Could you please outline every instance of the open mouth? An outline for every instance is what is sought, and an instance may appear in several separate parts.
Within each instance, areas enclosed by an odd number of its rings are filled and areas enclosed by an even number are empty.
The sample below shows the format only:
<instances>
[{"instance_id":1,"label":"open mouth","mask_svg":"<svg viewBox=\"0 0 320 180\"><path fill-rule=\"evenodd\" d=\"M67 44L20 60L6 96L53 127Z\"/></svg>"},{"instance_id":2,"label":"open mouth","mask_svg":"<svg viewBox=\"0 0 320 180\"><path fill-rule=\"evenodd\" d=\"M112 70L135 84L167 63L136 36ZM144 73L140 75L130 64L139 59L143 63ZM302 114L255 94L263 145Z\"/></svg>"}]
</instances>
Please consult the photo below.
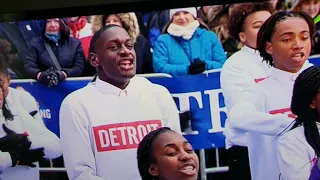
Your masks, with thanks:
<instances>
[{"instance_id":1,"label":"open mouth","mask_svg":"<svg viewBox=\"0 0 320 180\"><path fill-rule=\"evenodd\" d=\"M187 175L190 176L196 175L198 173L194 164L187 164L185 165L181 168L179 169L182 173Z\"/></svg>"},{"instance_id":2,"label":"open mouth","mask_svg":"<svg viewBox=\"0 0 320 180\"><path fill-rule=\"evenodd\" d=\"M300 53L295 53L292 57L292 59L296 61L300 61L305 59L305 54L302 52L298 52Z\"/></svg>"},{"instance_id":3,"label":"open mouth","mask_svg":"<svg viewBox=\"0 0 320 180\"><path fill-rule=\"evenodd\" d=\"M121 60L119 63L120 68L127 71L128 70L132 70L134 67L133 59L124 59L126 60Z\"/></svg>"}]
</instances>

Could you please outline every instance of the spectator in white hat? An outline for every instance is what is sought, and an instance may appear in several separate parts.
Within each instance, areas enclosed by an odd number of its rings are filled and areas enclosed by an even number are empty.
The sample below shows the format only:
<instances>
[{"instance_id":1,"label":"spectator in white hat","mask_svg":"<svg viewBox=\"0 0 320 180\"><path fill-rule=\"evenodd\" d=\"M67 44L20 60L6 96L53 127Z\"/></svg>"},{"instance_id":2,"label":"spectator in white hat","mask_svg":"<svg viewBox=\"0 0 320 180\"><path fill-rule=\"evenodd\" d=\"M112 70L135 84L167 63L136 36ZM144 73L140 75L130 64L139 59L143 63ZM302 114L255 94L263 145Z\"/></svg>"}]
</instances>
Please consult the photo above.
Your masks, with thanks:
<instances>
[{"instance_id":1,"label":"spectator in white hat","mask_svg":"<svg viewBox=\"0 0 320 180\"><path fill-rule=\"evenodd\" d=\"M294 11L299 12L297 11L302 11L306 13L312 18L316 18L318 14L319 16L320 10L320 1L318 0L292 0L292 5L291 9ZM317 23L316 26L316 34L314 38L312 43L313 43L311 55L318 54L320 54L320 23Z\"/></svg>"},{"instance_id":2,"label":"spectator in white hat","mask_svg":"<svg viewBox=\"0 0 320 180\"><path fill-rule=\"evenodd\" d=\"M201 23L197 18L197 12L196 8L181 8L179 9L174 9L170 10L170 17L171 21L167 28L164 29L164 34L159 37L154 45L153 62L154 71L158 73L166 73L175 76L179 76L191 74L198 74L203 72L206 70L221 68L226 59L226 55L222 46L216 34L208 30L207 26Z\"/></svg>"},{"instance_id":3,"label":"spectator in white hat","mask_svg":"<svg viewBox=\"0 0 320 180\"><path fill-rule=\"evenodd\" d=\"M318 0L292 0L291 3L291 10L296 11L302 11L306 13L311 17L314 18L319 14L320 10L320 1Z\"/></svg>"}]
</instances>

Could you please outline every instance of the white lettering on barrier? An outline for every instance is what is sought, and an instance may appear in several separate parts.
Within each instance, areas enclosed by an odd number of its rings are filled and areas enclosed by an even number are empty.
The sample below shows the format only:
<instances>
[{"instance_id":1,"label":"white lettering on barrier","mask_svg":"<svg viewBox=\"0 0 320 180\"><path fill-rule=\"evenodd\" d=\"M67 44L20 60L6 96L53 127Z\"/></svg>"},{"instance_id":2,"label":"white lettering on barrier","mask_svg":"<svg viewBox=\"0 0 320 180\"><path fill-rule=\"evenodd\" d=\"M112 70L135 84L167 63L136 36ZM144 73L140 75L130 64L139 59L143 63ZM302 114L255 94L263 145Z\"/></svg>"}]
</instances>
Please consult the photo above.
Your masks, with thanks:
<instances>
[{"instance_id":1,"label":"white lettering on barrier","mask_svg":"<svg viewBox=\"0 0 320 180\"><path fill-rule=\"evenodd\" d=\"M40 109L40 114L41 118L51 119L52 115L51 117L51 113L50 109Z\"/></svg>"},{"instance_id":2,"label":"white lettering on barrier","mask_svg":"<svg viewBox=\"0 0 320 180\"><path fill-rule=\"evenodd\" d=\"M223 132L224 128L222 126L221 117L220 113L225 112L223 113L227 113L227 111L226 107L219 107L219 95L222 94L222 89L213 89L215 90L210 90L204 91L204 95L205 94L209 95L210 109L211 116L212 128L207 131L210 133Z\"/></svg>"},{"instance_id":3,"label":"white lettering on barrier","mask_svg":"<svg viewBox=\"0 0 320 180\"><path fill-rule=\"evenodd\" d=\"M179 99L180 109L181 112L188 111L190 110L190 98L194 98L197 102L200 109L204 108L203 107L203 104L201 92L200 91L198 92L192 92L186 93L172 94L173 97L177 97ZM196 135L200 133L197 131L195 131L190 128L187 128L183 133L183 135L187 134L191 134Z\"/></svg>"},{"instance_id":4,"label":"white lettering on barrier","mask_svg":"<svg viewBox=\"0 0 320 180\"><path fill-rule=\"evenodd\" d=\"M226 113L226 107L219 107L219 96L222 92L222 90L220 89L215 89L211 90L208 90L204 91L204 94L209 96L202 96L201 92L192 92L186 93L172 94L173 97L177 97L179 99L179 103L180 107L179 108L180 112L182 112L190 110L190 98L194 98L197 102L200 110L203 108L203 102L202 98L206 98L205 97L209 98L210 113L211 117L212 128L207 130L210 134L211 133L223 132L224 128L222 127L221 118L221 113ZM190 128L189 128L183 132L183 135L195 135L199 134L199 132Z\"/></svg>"}]
</instances>

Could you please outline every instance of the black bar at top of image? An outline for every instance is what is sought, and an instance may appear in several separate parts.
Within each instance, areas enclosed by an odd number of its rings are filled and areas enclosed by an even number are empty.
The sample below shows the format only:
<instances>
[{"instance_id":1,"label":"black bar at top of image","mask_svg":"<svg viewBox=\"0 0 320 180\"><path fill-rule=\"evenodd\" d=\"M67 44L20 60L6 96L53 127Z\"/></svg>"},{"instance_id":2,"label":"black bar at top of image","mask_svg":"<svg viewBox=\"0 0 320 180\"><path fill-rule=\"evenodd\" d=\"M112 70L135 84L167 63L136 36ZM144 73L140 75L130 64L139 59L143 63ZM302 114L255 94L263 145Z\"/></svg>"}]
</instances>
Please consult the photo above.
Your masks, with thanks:
<instances>
[{"instance_id":1,"label":"black bar at top of image","mask_svg":"<svg viewBox=\"0 0 320 180\"><path fill-rule=\"evenodd\" d=\"M133 12L139 12L153 11L174 8L189 7L193 6L196 7L205 5L224 4L228 4L245 2L249 2L260 1L258 0L10 0L8 1L0 1L0 21L14 21L27 20L44 19L52 17L59 17L84 16L102 14L110 13Z\"/></svg>"}]
</instances>

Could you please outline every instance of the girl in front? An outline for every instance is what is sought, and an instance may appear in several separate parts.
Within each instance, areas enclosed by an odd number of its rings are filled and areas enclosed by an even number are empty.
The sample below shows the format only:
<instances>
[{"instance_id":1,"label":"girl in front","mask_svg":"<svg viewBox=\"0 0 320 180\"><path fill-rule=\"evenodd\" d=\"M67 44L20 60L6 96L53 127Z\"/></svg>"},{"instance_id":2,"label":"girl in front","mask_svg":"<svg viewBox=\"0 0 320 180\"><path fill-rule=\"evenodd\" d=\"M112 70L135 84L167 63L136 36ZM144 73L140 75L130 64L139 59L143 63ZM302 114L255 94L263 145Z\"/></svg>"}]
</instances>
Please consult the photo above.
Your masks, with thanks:
<instances>
[{"instance_id":1,"label":"girl in front","mask_svg":"<svg viewBox=\"0 0 320 180\"><path fill-rule=\"evenodd\" d=\"M194 151L191 145L184 137L167 127L163 127L151 132L145 136L139 145L137 153L138 166L139 170L142 180L166 180L170 179L177 180L197 180L198 174L199 165L199 161L197 156Z\"/></svg>"},{"instance_id":2,"label":"girl in front","mask_svg":"<svg viewBox=\"0 0 320 180\"><path fill-rule=\"evenodd\" d=\"M315 32L313 21L307 14L300 12L278 12L270 17L262 26L258 32L257 47L260 54L267 63L272 66L271 73L269 77L253 85L242 94L242 98L233 105L230 110L228 119L232 128L248 132L247 138L250 166L252 180L278 180L280 172L278 167L274 142L277 136L294 121L293 116L290 111L290 107L293 87L296 77L305 69L312 66L307 60L311 50L311 39Z\"/></svg>"},{"instance_id":3,"label":"girl in front","mask_svg":"<svg viewBox=\"0 0 320 180\"><path fill-rule=\"evenodd\" d=\"M311 170L313 166L317 167L316 163L317 157L320 157L320 138L319 131L320 123L319 125L320 102L320 65L315 67L311 67L300 74L296 80L293 91L291 106L292 113L296 115L297 117L293 126L290 131L286 132L283 136L280 137L277 143L277 157L281 175L286 180L307 180L311 174Z\"/></svg>"}]
</instances>

